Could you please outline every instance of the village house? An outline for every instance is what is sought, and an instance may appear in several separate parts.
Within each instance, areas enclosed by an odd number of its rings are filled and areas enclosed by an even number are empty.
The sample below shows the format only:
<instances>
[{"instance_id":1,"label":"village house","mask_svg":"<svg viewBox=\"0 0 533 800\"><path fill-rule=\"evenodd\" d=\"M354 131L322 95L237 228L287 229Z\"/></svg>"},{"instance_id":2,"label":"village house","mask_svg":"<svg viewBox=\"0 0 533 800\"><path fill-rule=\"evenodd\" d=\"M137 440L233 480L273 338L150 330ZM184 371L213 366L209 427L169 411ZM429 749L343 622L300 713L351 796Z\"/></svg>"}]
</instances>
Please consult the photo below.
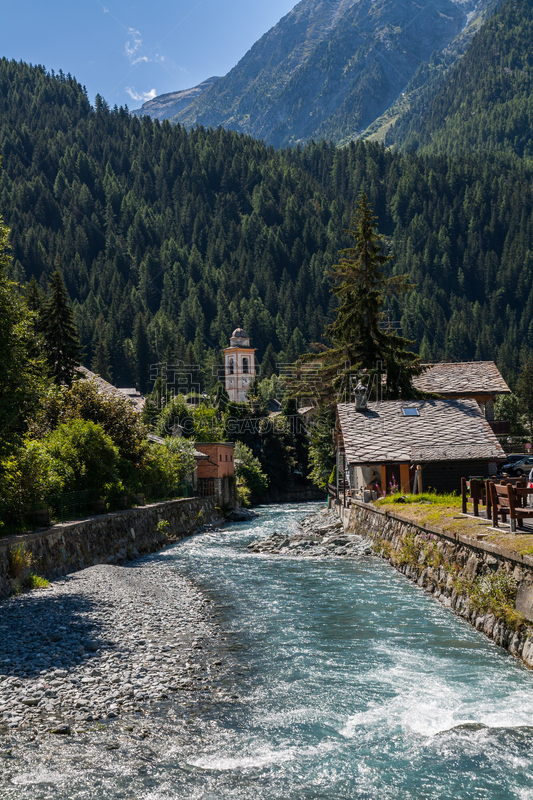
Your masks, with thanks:
<instances>
[{"instance_id":1,"label":"village house","mask_svg":"<svg viewBox=\"0 0 533 800\"><path fill-rule=\"evenodd\" d=\"M444 362L424 365L424 372L419 376L413 379L413 387L418 391L435 394L442 398L459 399L474 399L497 434L510 432L494 421L494 402L499 395L512 393L493 361L473 361L471 362Z\"/></svg>"},{"instance_id":2,"label":"village house","mask_svg":"<svg viewBox=\"0 0 533 800\"><path fill-rule=\"evenodd\" d=\"M370 491L389 492L396 487L404 493L433 489L438 492L458 491L462 476L478 475L485 476L496 472L496 463L506 455L475 399L465 398L369 403L360 408L354 403L342 403L338 405L335 435L337 472L337 493L340 499Z\"/></svg>"}]
</instances>

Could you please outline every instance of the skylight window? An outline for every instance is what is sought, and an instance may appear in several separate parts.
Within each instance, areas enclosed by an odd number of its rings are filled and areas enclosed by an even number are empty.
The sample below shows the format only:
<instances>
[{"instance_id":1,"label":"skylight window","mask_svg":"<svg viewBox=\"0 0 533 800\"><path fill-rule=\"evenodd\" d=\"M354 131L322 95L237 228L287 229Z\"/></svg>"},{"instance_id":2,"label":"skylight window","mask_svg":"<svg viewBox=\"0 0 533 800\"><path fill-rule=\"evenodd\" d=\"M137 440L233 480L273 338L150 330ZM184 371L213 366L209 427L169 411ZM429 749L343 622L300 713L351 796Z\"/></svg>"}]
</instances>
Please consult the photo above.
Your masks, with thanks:
<instances>
[{"instance_id":1,"label":"skylight window","mask_svg":"<svg viewBox=\"0 0 533 800\"><path fill-rule=\"evenodd\" d=\"M404 407L402 408L403 414L404 416L409 417L418 417L419 415L419 409L415 407Z\"/></svg>"}]
</instances>

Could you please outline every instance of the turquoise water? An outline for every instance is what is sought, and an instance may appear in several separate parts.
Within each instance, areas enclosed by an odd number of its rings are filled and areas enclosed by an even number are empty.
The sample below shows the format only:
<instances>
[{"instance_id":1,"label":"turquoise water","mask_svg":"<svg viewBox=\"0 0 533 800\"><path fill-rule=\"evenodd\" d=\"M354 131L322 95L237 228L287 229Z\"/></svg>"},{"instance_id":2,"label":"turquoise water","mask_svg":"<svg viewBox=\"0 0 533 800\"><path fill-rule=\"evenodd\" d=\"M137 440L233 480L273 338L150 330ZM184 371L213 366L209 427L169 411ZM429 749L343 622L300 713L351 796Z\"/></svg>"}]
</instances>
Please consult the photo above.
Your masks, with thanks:
<instances>
[{"instance_id":1,"label":"turquoise water","mask_svg":"<svg viewBox=\"0 0 533 800\"><path fill-rule=\"evenodd\" d=\"M216 533L194 537L158 556L195 579L215 600L222 612L222 625L229 631L228 646L236 661L235 678L239 699L224 705L214 703L210 714L198 716L188 738L162 718L159 734L156 719L146 743L128 744L111 753L93 739L85 745L58 742L53 753L37 747L26 768L19 769L10 798L19 799L208 800L463 800L474 798L481 800L533 799L533 674L378 558L311 560L248 554L245 545L276 530L288 530L316 505L264 507L261 519Z\"/></svg>"},{"instance_id":2,"label":"turquoise water","mask_svg":"<svg viewBox=\"0 0 533 800\"><path fill-rule=\"evenodd\" d=\"M226 603L226 621L243 647L239 657L251 669L242 689L242 705L236 707L200 755L189 757L190 764L203 770L190 787L190 797L267 800L312 799L459 798L533 798L533 674L379 559L370 556L356 562L341 559L320 561L248 554L244 546L257 536L288 528L304 513L300 505L263 509L265 516L248 526L235 526L229 533L190 540L186 546L188 572Z\"/></svg>"}]
</instances>

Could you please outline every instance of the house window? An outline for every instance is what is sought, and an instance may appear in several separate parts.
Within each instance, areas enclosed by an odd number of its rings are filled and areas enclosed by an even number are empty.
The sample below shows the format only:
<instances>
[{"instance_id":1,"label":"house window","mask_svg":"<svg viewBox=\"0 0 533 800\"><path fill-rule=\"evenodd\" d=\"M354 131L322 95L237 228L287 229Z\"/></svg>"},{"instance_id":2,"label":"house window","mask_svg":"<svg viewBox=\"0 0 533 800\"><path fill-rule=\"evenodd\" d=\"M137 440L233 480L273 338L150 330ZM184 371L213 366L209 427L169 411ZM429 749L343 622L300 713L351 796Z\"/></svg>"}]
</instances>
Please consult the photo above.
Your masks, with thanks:
<instances>
[{"instance_id":1,"label":"house window","mask_svg":"<svg viewBox=\"0 0 533 800\"><path fill-rule=\"evenodd\" d=\"M418 417L419 415L419 409L415 407L403 407L402 410L404 416L409 417Z\"/></svg>"},{"instance_id":2,"label":"house window","mask_svg":"<svg viewBox=\"0 0 533 800\"><path fill-rule=\"evenodd\" d=\"M219 460L222 461L222 456L220 453Z\"/></svg>"},{"instance_id":3,"label":"house window","mask_svg":"<svg viewBox=\"0 0 533 800\"><path fill-rule=\"evenodd\" d=\"M234 374L234 365L233 358L230 358L229 363L229 374Z\"/></svg>"},{"instance_id":4,"label":"house window","mask_svg":"<svg viewBox=\"0 0 533 800\"><path fill-rule=\"evenodd\" d=\"M249 373L249 369L248 358L244 357L242 361L243 374L247 374Z\"/></svg>"}]
</instances>

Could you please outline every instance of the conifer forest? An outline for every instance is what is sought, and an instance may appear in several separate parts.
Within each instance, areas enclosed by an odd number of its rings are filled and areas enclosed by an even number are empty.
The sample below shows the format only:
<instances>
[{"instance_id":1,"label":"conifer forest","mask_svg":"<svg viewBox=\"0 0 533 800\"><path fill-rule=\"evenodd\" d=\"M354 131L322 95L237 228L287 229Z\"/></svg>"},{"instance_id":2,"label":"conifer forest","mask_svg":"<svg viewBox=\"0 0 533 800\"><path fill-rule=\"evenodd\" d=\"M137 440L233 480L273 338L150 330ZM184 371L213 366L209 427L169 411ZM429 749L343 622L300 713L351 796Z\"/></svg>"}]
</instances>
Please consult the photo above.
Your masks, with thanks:
<instances>
[{"instance_id":1,"label":"conifer forest","mask_svg":"<svg viewBox=\"0 0 533 800\"><path fill-rule=\"evenodd\" d=\"M216 384L220 353L237 324L246 328L267 378L279 362L293 361L321 339L336 307L328 272L350 240L346 234L357 198L365 191L390 256L390 274L409 274L410 290L387 300L387 316L424 360L495 359L505 378L513 383L533 346L533 168L529 159L512 157L506 152L422 153L393 151L377 143L358 140L341 149L323 141L280 151L233 131L183 127L131 116L127 108L110 108L100 96L92 107L82 86L71 75L48 73L43 67L0 60L0 212L11 232L12 276L38 302L39 288L44 291L56 270L61 271L72 306L86 366L97 364L114 382L148 391L149 364L180 361L201 366L206 390Z\"/></svg>"}]
</instances>

